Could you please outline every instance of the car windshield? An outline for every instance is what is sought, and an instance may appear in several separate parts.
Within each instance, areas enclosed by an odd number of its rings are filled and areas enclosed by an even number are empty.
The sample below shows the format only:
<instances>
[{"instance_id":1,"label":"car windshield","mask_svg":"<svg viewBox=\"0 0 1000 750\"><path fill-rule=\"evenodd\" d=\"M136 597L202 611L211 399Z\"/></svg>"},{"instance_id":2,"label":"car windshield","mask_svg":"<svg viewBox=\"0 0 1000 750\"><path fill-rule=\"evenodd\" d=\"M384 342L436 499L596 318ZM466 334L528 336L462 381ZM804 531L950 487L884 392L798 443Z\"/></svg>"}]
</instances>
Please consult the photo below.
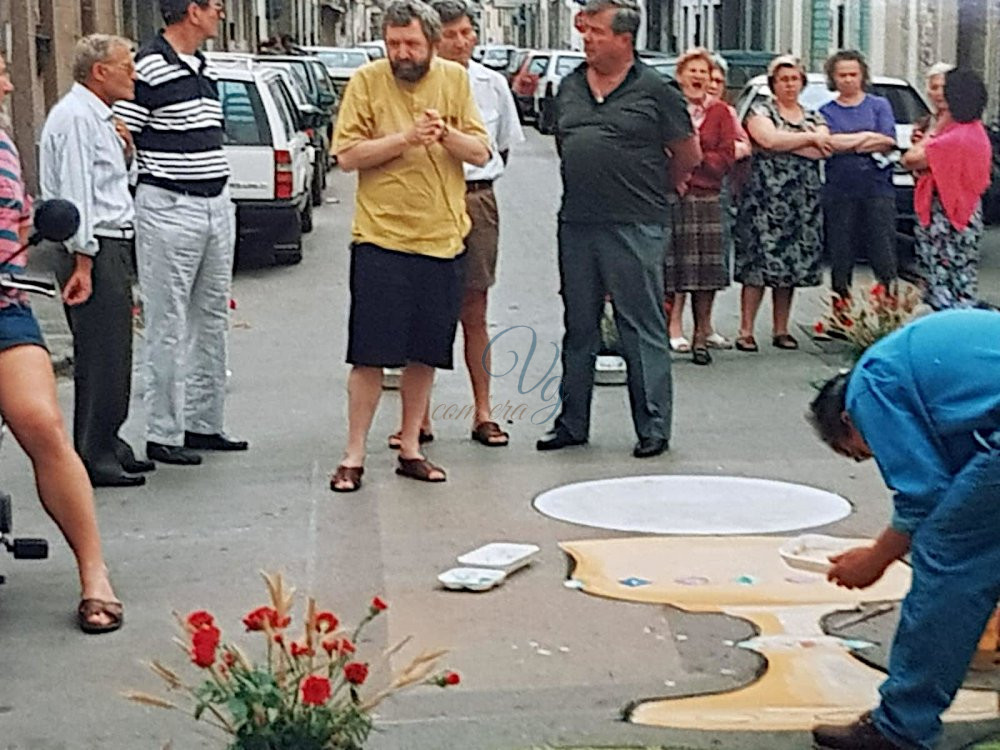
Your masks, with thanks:
<instances>
[{"instance_id":1,"label":"car windshield","mask_svg":"<svg viewBox=\"0 0 1000 750\"><path fill-rule=\"evenodd\" d=\"M485 60L499 62L506 62L508 58L508 50L501 48L489 48L491 49L486 49L481 60Z\"/></svg>"},{"instance_id":2,"label":"car windshield","mask_svg":"<svg viewBox=\"0 0 1000 750\"><path fill-rule=\"evenodd\" d=\"M584 58L580 57L561 56L557 58L556 65L556 75L561 78L576 69L583 62Z\"/></svg>"},{"instance_id":3,"label":"car windshield","mask_svg":"<svg viewBox=\"0 0 1000 750\"><path fill-rule=\"evenodd\" d=\"M222 106L224 121L224 144L253 146L270 145L271 135L262 103L256 85L250 82L242 81L220 80L218 84L220 101Z\"/></svg>"},{"instance_id":4,"label":"car windshield","mask_svg":"<svg viewBox=\"0 0 1000 750\"><path fill-rule=\"evenodd\" d=\"M897 124L910 124L929 114L929 109L914 89L906 85L894 84L872 84L871 93L884 97L890 101ZM803 105L813 109L818 109L822 106L836 97L836 92L829 91L824 83L810 82L799 97Z\"/></svg>"},{"instance_id":5,"label":"car windshield","mask_svg":"<svg viewBox=\"0 0 1000 750\"><path fill-rule=\"evenodd\" d=\"M328 68L357 68L367 63L370 59L367 53L363 51L343 50L333 50L329 51L319 51L316 54Z\"/></svg>"},{"instance_id":6,"label":"car windshield","mask_svg":"<svg viewBox=\"0 0 1000 750\"><path fill-rule=\"evenodd\" d=\"M548 64L549 56L543 57L535 57L529 62L527 73L533 75L541 75L545 70Z\"/></svg>"}]
</instances>

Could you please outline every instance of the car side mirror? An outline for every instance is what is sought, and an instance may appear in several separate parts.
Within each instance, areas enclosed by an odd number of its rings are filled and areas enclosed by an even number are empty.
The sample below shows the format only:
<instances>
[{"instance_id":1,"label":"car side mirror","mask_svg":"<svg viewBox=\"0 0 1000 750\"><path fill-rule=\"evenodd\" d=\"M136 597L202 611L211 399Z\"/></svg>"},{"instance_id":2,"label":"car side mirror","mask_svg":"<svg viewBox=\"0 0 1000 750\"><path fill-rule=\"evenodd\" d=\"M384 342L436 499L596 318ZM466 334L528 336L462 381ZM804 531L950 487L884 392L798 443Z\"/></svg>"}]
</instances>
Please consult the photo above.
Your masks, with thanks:
<instances>
[{"instance_id":1,"label":"car side mirror","mask_svg":"<svg viewBox=\"0 0 1000 750\"><path fill-rule=\"evenodd\" d=\"M327 108L332 107L336 103L337 99L336 95L328 92L324 92L320 91L319 100L320 104L323 108Z\"/></svg>"},{"instance_id":2,"label":"car side mirror","mask_svg":"<svg viewBox=\"0 0 1000 750\"><path fill-rule=\"evenodd\" d=\"M322 110L311 104L299 104L298 108L300 120L305 128L316 128L321 124L322 118Z\"/></svg>"}]
</instances>

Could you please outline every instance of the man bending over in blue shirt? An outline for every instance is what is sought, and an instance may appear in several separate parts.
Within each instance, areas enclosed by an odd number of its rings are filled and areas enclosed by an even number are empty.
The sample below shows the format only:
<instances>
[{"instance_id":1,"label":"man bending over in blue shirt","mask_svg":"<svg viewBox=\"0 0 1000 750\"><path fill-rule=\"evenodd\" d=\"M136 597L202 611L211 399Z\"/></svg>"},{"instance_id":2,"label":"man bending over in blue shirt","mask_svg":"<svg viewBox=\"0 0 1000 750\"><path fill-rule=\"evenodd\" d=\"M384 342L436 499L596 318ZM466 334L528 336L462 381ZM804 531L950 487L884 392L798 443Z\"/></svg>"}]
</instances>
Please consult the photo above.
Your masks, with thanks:
<instances>
[{"instance_id":1,"label":"man bending over in blue shirt","mask_svg":"<svg viewBox=\"0 0 1000 750\"><path fill-rule=\"evenodd\" d=\"M810 418L821 438L838 453L858 461L874 457L885 482L895 492L892 523L871 547L856 548L836 557L827 578L841 587L866 588L877 582L891 563L909 552L913 571L911 588L902 605L900 620L891 650L888 679L880 687L881 705L851 726L817 726L813 733L818 747L841 749L931 748L941 732L940 714L949 707L965 676L980 637L1000 596L1000 314L989 310L964 310L937 313L918 320L871 346L850 373L839 375L826 383L812 404Z\"/></svg>"}]
</instances>

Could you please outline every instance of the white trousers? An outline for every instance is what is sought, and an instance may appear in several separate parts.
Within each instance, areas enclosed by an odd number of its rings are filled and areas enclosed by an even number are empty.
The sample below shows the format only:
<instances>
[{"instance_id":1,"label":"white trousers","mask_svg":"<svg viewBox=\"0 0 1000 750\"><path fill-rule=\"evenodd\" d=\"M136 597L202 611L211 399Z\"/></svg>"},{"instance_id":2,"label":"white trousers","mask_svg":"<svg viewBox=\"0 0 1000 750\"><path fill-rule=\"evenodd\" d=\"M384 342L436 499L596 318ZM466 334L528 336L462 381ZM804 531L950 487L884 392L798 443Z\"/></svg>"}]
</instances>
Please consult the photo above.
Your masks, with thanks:
<instances>
[{"instance_id":1,"label":"white trousers","mask_svg":"<svg viewBox=\"0 0 1000 750\"><path fill-rule=\"evenodd\" d=\"M147 440L167 445L182 446L185 431L209 434L224 432L228 318L236 230L235 209L227 190L215 198L188 196L141 183L136 193L136 245L138 274L144 309L146 347L144 364L145 402L148 417Z\"/></svg>"}]
</instances>

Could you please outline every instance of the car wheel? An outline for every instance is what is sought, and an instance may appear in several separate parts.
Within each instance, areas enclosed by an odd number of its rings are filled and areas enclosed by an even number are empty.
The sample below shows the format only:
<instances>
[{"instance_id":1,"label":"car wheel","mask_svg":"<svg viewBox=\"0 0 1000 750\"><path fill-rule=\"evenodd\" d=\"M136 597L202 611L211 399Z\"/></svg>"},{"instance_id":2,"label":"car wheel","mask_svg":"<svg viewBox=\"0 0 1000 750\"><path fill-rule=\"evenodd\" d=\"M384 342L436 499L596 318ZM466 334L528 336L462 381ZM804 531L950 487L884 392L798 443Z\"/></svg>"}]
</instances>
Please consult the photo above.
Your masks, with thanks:
<instances>
[{"instance_id":1,"label":"car wheel","mask_svg":"<svg viewBox=\"0 0 1000 750\"><path fill-rule=\"evenodd\" d=\"M323 201L323 195L324 181L322 171L315 168L311 184L310 194L311 204L315 206L321 205Z\"/></svg>"},{"instance_id":2,"label":"car wheel","mask_svg":"<svg viewBox=\"0 0 1000 750\"><path fill-rule=\"evenodd\" d=\"M302 234L307 234L313 231L313 216L312 203L311 201L307 201L306 205L300 216Z\"/></svg>"}]
</instances>

